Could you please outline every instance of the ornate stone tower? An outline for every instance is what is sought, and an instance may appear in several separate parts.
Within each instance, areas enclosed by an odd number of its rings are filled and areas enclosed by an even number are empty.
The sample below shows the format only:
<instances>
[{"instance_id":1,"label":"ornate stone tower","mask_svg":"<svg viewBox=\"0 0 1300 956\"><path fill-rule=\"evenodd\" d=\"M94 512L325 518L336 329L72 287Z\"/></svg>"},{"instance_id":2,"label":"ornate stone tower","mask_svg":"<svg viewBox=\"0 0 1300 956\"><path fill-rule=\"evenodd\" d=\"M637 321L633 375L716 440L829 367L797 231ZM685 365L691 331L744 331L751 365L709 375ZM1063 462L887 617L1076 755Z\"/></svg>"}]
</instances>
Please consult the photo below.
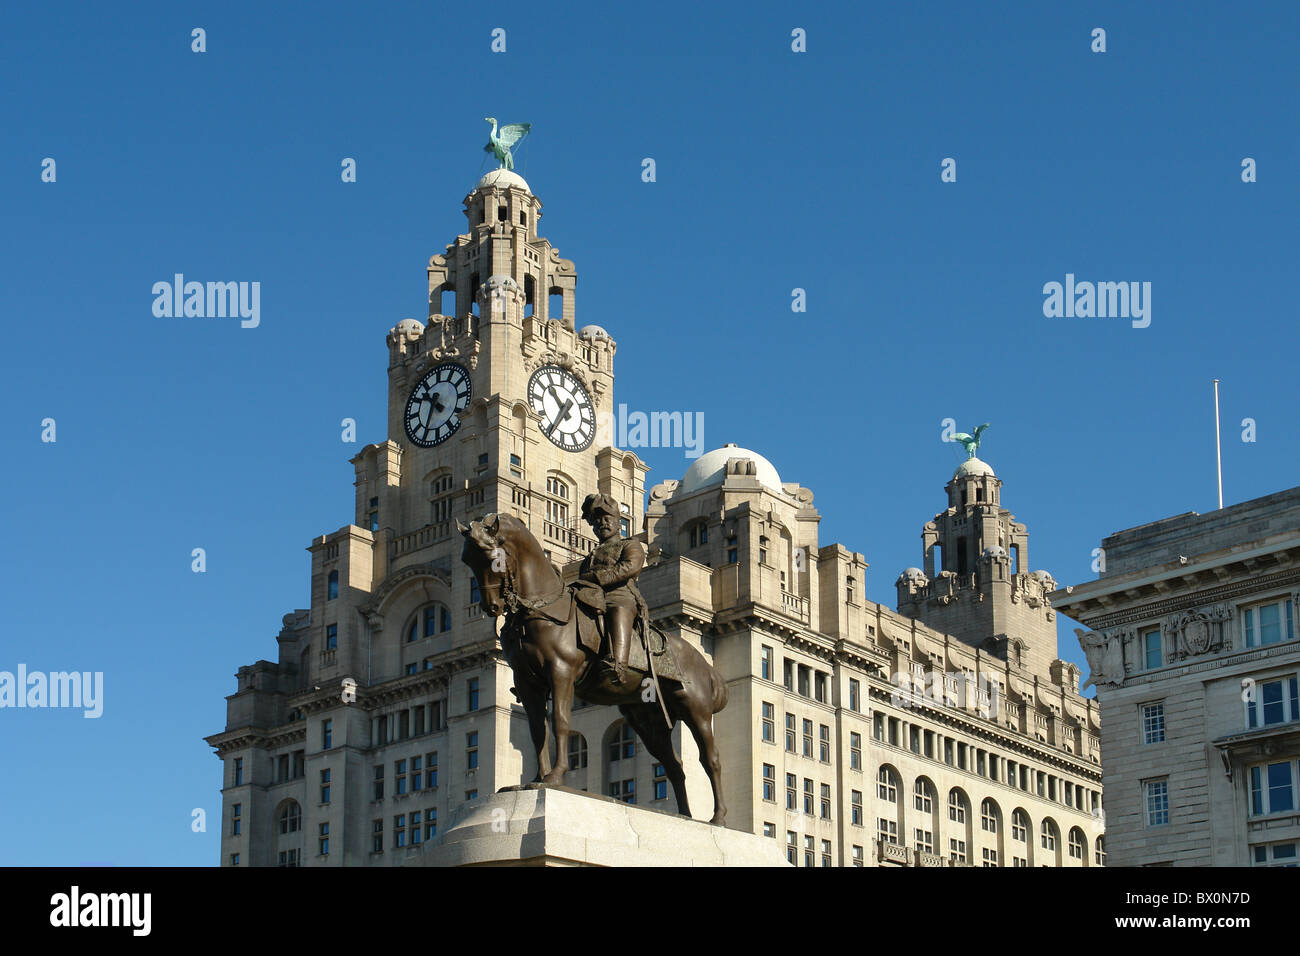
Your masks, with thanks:
<instances>
[{"instance_id":1,"label":"ornate stone tower","mask_svg":"<svg viewBox=\"0 0 1300 956\"><path fill-rule=\"evenodd\" d=\"M960 465L945 487L949 505L922 529L924 569L908 568L898 579L898 611L1034 673L1047 676L1057 658L1055 615L1047 596L1057 586L1046 570L1029 571L1027 527L1001 506L1002 482L986 462L971 456Z\"/></svg>"},{"instance_id":2,"label":"ornate stone tower","mask_svg":"<svg viewBox=\"0 0 1300 956\"><path fill-rule=\"evenodd\" d=\"M227 865L394 865L434 836L454 809L534 772L523 713L514 698L493 622L481 613L473 577L460 561L462 541L455 524L491 512L510 512L525 522L558 566L580 558L596 545L580 518L582 496L601 491L622 504L625 535L640 530L645 464L634 454L614 449L602 424L612 405L616 343L598 325L575 329L576 270L537 230L542 204L517 173L490 171L463 201L470 229L428 262L428 322L405 318L389 331L387 437L355 455L355 521L312 542L311 605L285 616L277 663L262 661L240 670L238 691L228 699L227 729L208 739L226 765L222 862ZM571 785L600 789L581 772Z\"/></svg>"}]
</instances>

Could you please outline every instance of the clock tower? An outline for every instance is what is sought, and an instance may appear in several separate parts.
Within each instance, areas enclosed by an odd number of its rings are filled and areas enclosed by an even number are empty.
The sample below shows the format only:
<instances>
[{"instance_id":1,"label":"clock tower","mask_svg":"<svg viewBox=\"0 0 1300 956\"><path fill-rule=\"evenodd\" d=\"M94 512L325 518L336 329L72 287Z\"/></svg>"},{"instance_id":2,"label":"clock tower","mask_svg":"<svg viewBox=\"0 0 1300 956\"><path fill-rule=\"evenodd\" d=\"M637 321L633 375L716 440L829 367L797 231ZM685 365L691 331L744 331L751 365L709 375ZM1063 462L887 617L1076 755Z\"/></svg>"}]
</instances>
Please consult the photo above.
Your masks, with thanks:
<instances>
[{"instance_id":1,"label":"clock tower","mask_svg":"<svg viewBox=\"0 0 1300 956\"><path fill-rule=\"evenodd\" d=\"M355 456L355 521L312 542L311 606L284 616L278 664L263 660L240 669L224 732L207 738L226 764L223 813L233 822L222 830L224 865L398 865L429 842L463 805L534 775L532 748L492 619L482 614L473 576L460 560L463 540L455 525L492 512L511 513L526 523L555 564L562 567L589 554L597 543L579 514L584 496L599 491L619 502L624 536L641 532L644 462L611 446L612 430L600 426L612 409L616 343L599 325L576 326L576 270L537 230L543 205L520 175L502 168L486 174L464 201L469 230L429 260L427 320L402 319L387 334L388 380L387 435ZM588 780L585 744L566 783L600 792L600 776Z\"/></svg>"}]
</instances>

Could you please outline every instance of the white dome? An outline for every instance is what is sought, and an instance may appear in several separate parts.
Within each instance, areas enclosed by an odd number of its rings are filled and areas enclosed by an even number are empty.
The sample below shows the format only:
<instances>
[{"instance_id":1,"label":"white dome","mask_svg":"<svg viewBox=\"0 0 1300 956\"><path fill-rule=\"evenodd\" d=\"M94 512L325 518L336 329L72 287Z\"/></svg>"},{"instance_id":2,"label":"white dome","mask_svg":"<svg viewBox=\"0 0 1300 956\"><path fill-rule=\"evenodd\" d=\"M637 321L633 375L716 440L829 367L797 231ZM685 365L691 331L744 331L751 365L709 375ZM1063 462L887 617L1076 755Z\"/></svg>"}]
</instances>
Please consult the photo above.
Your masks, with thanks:
<instances>
[{"instance_id":1,"label":"white dome","mask_svg":"<svg viewBox=\"0 0 1300 956\"><path fill-rule=\"evenodd\" d=\"M976 457L969 457L956 470L953 478L979 476L995 477L994 471L988 464Z\"/></svg>"},{"instance_id":2,"label":"white dome","mask_svg":"<svg viewBox=\"0 0 1300 956\"><path fill-rule=\"evenodd\" d=\"M396 332L411 334L417 336L421 335L424 331L424 327L419 321L412 318L400 320L396 327Z\"/></svg>"},{"instance_id":3,"label":"white dome","mask_svg":"<svg viewBox=\"0 0 1300 956\"><path fill-rule=\"evenodd\" d=\"M503 188L514 186L522 189L531 195L531 190L526 181L513 171L502 168L488 172L478 183L476 189L494 185Z\"/></svg>"},{"instance_id":4,"label":"white dome","mask_svg":"<svg viewBox=\"0 0 1300 956\"><path fill-rule=\"evenodd\" d=\"M678 495L690 494L702 488L721 484L726 476L726 465L729 459L746 458L754 461L756 468L756 476L762 485L778 493L783 493L781 479L774 466L763 455L730 443L722 447L706 453L695 460L685 473L675 492Z\"/></svg>"},{"instance_id":5,"label":"white dome","mask_svg":"<svg viewBox=\"0 0 1300 956\"><path fill-rule=\"evenodd\" d=\"M609 335L603 327L593 324L588 324L578 331L579 337L583 339L609 339Z\"/></svg>"}]
</instances>

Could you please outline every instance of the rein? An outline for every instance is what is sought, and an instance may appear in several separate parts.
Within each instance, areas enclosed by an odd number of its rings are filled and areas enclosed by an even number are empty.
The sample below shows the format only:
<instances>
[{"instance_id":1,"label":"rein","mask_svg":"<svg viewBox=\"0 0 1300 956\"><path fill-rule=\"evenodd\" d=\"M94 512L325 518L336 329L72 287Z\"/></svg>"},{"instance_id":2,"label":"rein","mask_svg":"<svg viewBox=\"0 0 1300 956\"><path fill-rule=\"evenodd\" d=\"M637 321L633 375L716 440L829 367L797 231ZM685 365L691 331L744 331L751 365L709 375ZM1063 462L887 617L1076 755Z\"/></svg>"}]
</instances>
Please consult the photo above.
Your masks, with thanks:
<instances>
[{"instance_id":1,"label":"rein","mask_svg":"<svg viewBox=\"0 0 1300 956\"><path fill-rule=\"evenodd\" d=\"M514 560L514 555L508 555L504 581L499 586L501 593L501 602L508 617L517 614L521 608L533 613L543 613L542 609L558 603L564 596L567 590L562 579L558 580L558 591L552 596L535 599L529 599L522 596L515 586L511 564ZM543 615L560 623L565 622L548 615ZM498 540L498 547L502 546Z\"/></svg>"}]
</instances>

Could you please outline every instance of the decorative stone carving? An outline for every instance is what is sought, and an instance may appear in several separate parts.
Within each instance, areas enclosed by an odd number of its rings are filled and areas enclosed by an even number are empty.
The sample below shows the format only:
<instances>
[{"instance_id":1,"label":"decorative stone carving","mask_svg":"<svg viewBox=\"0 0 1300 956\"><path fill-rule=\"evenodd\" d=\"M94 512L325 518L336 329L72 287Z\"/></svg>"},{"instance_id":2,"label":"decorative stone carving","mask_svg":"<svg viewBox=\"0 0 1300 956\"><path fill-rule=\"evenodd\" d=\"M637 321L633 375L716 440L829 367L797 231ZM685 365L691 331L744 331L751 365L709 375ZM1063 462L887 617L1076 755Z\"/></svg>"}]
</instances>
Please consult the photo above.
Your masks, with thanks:
<instances>
[{"instance_id":1,"label":"decorative stone carving","mask_svg":"<svg viewBox=\"0 0 1300 956\"><path fill-rule=\"evenodd\" d=\"M1123 634L1117 630L1103 633L1074 628L1076 635L1090 667L1091 672L1087 680L1080 689L1085 691L1088 686L1119 685L1123 683L1126 671L1123 656Z\"/></svg>"}]
</instances>

